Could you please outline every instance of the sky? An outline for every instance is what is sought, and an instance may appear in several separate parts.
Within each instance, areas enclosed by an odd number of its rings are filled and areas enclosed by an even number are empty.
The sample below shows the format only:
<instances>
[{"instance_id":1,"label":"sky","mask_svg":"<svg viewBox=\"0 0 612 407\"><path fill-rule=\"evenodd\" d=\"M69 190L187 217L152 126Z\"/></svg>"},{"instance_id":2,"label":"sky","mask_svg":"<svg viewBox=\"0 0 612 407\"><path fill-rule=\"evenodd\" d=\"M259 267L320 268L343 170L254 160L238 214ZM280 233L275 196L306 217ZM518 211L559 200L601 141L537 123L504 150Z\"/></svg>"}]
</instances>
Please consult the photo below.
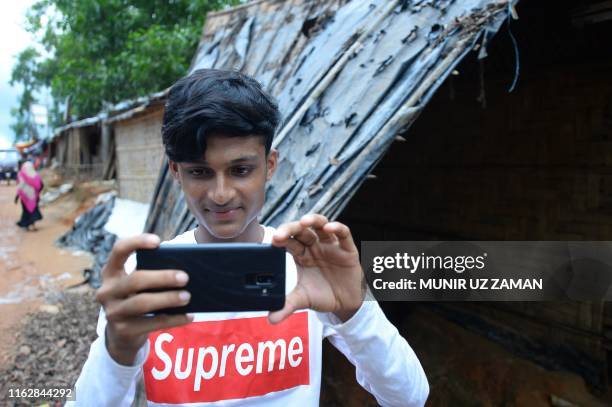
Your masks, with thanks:
<instances>
[{"instance_id":1,"label":"sky","mask_svg":"<svg viewBox=\"0 0 612 407\"><path fill-rule=\"evenodd\" d=\"M19 93L19 88L10 86L9 82L16 55L25 48L33 43L32 36L25 31L25 13L28 7L36 1L34 0L11 0L2 2L2 11L0 14L0 46L0 148L7 147L11 145L14 138L14 134L10 128L11 119L10 112L11 108L16 106Z\"/></svg>"}]
</instances>

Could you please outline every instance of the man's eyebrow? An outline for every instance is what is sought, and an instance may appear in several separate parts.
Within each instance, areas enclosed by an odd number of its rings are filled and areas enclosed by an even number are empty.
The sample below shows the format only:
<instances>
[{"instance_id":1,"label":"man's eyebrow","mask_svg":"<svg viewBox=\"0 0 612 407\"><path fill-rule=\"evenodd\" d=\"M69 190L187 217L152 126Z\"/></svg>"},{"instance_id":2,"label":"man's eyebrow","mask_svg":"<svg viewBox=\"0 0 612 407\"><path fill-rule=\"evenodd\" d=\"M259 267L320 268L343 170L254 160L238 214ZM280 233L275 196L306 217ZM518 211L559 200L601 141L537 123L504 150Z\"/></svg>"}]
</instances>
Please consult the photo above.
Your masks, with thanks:
<instances>
[{"instance_id":1,"label":"man's eyebrow","mask_svg":"<svg viewBox=\"0 0 612 407\"><path fill-rule=\"evenodd\" d=\"M243 162L256 161L258 160L258 156L256 155L246 155L248 156L243 156L232 160L231 159L230 164L234 164Z\"/></svg>"},{"instance_id":2,"label":"man's eyebrow","mask_svg":"<svg viewBox=\"0 0 612 407\"><path fill-rule=\"evenodd\" d=\"M229 164L235 164L245 162L249 162L256 161L260 158L256 155L246 155L234 159L229 162ZM199 160L195 161L191 161L185 163L187 164L198 165L208 165L208 162L205 160Z\"/></svg>"}]
</instances>

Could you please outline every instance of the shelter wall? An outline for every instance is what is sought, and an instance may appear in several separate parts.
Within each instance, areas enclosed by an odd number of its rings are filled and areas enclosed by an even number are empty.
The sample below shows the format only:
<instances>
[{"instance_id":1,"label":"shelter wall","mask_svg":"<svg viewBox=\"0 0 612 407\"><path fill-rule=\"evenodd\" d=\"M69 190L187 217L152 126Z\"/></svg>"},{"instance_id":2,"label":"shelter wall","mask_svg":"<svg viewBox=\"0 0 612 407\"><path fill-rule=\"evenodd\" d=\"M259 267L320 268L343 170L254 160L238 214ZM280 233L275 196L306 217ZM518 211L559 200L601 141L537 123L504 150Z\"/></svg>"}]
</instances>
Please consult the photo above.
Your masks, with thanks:
<instances>
[{"instance_id":1,"label":"shelter wall","mask_svg":"<svg viewBox=\"0 0 612 407\"><path fill-rule=\"evenodd\" d=\"M66 161L67 138L64 136L59 136L55 141L55 149L54 153L58 164L63 165Z\"/></svg>"},{"instance_id":2,"label":"shelter wall","mask_svg":"<svg viewBox=\"0 0 612 407\"><path fill-rule=\"evenodd\" d=\"M472 78L454 78L443 86L406 136L406 142L396 142L373 172L378 178L367 180L345 211L341 219L351 226L359 240L612 240L612 86L609 80L610 64L577 66L567 64L525 74L518 89L512 93L507 92L512 75L498 75L485 80L486 108L478 97L482 93L476 69ZM486 324L498 336L525 338L524 344L535 344L531 348L523 346L518 340L509 340L508 344L540 361L558 364L583 375L590 384L603 388L608 380L612 346L607 338L612 332L610 313L602 303L497 303L444 305L438 309L453 320L469 327L476 315L479 322L471 327L477 330ZM580 356L575 358L568 349Z\"/></svg>"},{"instance_id":3,"label":"shelter wall","mask_svg":"<svg viewBox=\"0 0 612 407\"><path fill-rule=\"evenodd\" d=\"M54 157L60 165L61 170L66 178L76 180L94 179L100 178L103 165L100 150L100 128L96 125L91 126L70 128L62 132L60 136L56 138L54 152Z\"/></svg>"},{"instance_id":4,"label":"shelter wall","mask_svg":"<svg viewBox=\"0 0 612 407\"><path fill-rule=\"evenodd\" d=\"M586 68L581 72L571 69L561 69L527 79L515 94L506 94L507 80L492 81L487 84L488 106L484 109L475 101L479 89L476 84L455 86L455 100L450 100L448 85L439 92L435 99L411 130L406 143L396 142L386 157L374 171L378 178L366 181L361 192L363 199L354 199L344 215L359 223L382 226L363 231L370 238L385 239L406 238L406 229L417 235L486 240L610 240L612 235L612 91L607 72L587 73Z\"/></svg>"},{"instance_id":5,"label":"shelter wall","mask_svg":"<svg viewBox=\"0 0 612 407\"><path fill-rule=\"evenodd\" d=\"M161 128L163 116L163 106L151 107L146 113L139 116L120 121L115 124L115 133L117 176L120 197L146 203L150 202L164 157L164 152L161 137Z\"/></svg>"}]
</instances>

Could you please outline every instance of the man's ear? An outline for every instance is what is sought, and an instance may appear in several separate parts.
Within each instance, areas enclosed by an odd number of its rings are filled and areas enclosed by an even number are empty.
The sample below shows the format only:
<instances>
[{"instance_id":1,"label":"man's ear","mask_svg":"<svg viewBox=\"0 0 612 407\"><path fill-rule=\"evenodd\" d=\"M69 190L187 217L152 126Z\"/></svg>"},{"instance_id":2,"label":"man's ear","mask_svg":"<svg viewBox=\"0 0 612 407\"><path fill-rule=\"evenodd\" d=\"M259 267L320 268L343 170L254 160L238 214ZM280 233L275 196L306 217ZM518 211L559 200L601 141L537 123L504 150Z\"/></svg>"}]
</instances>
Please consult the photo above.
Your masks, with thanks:
<instances>
[{"instance_id":1,"label":"man's ear","mask_svg":"<svg viewBox=\"0 0 612 407\"><path fill-rule=\"evenodd\" d=\"M272 148L268 154L267 159L267 168L266 181L269 181L272 177L277 168L278 158L279 155L278 150Z\"/></svg>"},{"instance_id":2,"label":"man's ear","mask_svg":"<svg viewBox=\"0 0 612 407\"><path fill-rule=\"evenodd\" d=\"M175 180L177 180L179 183L180 185L180 180L178 163L169 159L168 162L169 168Z\"/></svg>"}]
</instances>

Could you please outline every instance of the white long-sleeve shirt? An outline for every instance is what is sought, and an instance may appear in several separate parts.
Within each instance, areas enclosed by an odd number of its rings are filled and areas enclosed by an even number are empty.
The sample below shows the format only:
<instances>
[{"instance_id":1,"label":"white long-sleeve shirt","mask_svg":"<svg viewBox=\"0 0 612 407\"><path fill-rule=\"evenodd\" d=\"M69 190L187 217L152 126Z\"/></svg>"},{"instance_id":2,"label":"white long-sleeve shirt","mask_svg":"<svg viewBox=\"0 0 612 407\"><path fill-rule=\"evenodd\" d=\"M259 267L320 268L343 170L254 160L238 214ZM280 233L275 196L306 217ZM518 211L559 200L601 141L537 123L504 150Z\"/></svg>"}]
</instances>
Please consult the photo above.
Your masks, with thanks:
<instances>
[{"instance_id":1,"label":"white long-sleeve shirt","mask_svg":"<svg viewBox=\"0 0 612 407\"><path fill-rule=\"evenodd\" d=\"M123 366L114 361L107 351L105 337L106 317L101 309L97 327L98 337L91 346L89 355L75 386L76 405L91 406L128 406L132 403L138 381L143 374L148 403L152 406L170 406L187 404L191 406L242 405L259 406L318 405L321 379L322 339L326 337L355 365L357 380L382 406L423 406L430 390L425 374L417 357L407 342L387 319L375 300L366 300L352 318L343 323L332 314L308 310L297 312L278 325L268 324L266 312L196 313L193 322L187 325L152 333L147 342L139 351L133 366ZM292 290L297 281L296 266L291 255L287 254L286 291ZM193 229L164 244L196 243ZM270 243L275 229L265 227L264 243ZM135 269L135 258L131 257L126 264L127 273Z\"/></svg>"}]
</instances>

